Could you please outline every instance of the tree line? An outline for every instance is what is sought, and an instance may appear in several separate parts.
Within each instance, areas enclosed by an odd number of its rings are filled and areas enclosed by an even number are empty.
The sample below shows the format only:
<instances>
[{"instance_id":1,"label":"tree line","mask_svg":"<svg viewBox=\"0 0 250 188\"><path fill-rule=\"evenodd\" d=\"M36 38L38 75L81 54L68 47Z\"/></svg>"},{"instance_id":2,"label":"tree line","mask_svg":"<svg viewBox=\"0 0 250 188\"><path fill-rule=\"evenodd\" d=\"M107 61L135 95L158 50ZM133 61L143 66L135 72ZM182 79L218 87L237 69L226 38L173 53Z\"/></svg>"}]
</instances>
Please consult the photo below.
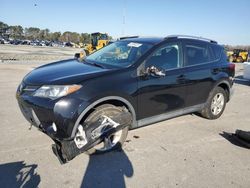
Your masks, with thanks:
<instances>
[{"instance_id":1,"label":"tree line","mask_svg":"<svg viewBox=\"0 0 250 188\"><path fill-rule=\"evenodd\" d=\"M18 25L8 25L5 23L0 21L0 36L1 36L14 39L27 40L43 40L52 41L69 42L78 43L76 44L83 43L90 43L91 39L89 33L80 33L68 31L62 33L60 32L52 32L48 29L42 29L35 27L31 27L23 28L22 26Z\"/></svg>"},{"instance_id":2,"label":"tree line","mask_svg":"<svg viewBox=\"0 0 250 188\"><path fill-rule=\"evenodd\" d=\"M80 33L68 31L62 33L60 32L52 32L48 29L42 29L35 27L31 27L23 28L22 26L18 25L8 25L5 23L0 21L0 36L3 36L14 39L29 40L42 40L53 41L68 42L72 42L77 44L81 43L85 44L91 42L91 38L89 33ZM234 46L230 45L224 45L225 49L227 50L240 49L250 51L250 45L245 46L241 45ZM109 35L109 39L112 39L111 35L110 37Z\"/></svg>"},{"instance_id":3,"label":"tree line","mask_svg":"<svg viewBox=\"0 0 250 188\"><path fill-rule=\"evenodd\" d=\"M235 49L241 49L246 51L250 51L250 45L238 45L234 46L230 45L224 45L225 49L228 51L233 51Z\"/></svg>"}]
</instances>

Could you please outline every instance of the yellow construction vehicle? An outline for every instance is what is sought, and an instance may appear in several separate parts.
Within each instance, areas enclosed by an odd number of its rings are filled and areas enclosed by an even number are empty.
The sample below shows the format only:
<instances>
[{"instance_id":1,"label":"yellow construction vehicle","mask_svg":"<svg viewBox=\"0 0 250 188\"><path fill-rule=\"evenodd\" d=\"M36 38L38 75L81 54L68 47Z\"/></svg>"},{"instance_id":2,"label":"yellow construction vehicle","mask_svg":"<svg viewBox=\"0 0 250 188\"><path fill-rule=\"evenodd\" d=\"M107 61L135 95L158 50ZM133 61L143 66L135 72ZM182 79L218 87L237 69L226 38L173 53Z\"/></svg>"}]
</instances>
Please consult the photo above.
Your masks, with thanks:
<instances>
[{"instance_id":1,"label":"yellow construction vehicle","mask_svg":"<svg viewBox=\"0 0 250 188\"><path fill-rule=\"evenodd\" d=\"M233 62L233 56L231 56L235 53L232 51L228 51L226 52L227 56L229 62Z\"/></svg>"},{"instance_id":2,"label":"yellow construction vehicle","mask_svg":"<svg viewBox=\"0 0 250 188\"><path fill-rule=\"evenodd\" d=\"M233 52L233 54L229 56L229 60L232 62L244 62L248 60L248 51L240 49L234 49Z\"/></svg>"},{"instance_id":3,"label":"yellow construction vehicle","mask_svg":"<svg viewBox=\"0 0 250 188\"><path fill-rule=\"evenodd\" d=\"M86 44L82 51L80 53L76 53L75 56L77 58L85 58L83 57L87 56L97 50L105 46L109 43L108 34L104 33L96 32L97 33L92 33L91 36L91 42L90 44Z\"/></svg>"}]
</instances>

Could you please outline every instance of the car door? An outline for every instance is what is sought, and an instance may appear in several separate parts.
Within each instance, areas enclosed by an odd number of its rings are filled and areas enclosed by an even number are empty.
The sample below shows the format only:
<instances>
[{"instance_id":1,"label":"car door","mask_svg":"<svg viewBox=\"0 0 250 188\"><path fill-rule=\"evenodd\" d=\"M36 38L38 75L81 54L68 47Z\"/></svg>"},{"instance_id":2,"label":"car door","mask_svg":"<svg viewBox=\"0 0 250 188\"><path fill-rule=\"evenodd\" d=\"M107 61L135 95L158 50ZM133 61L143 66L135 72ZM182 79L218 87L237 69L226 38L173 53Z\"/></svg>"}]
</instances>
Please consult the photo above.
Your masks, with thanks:
<instances>
[{"instance_id":1,"label":"car door","mask_svg":"<svg viewBox=\"0 0 250 188\"><path fill-rule=\"evenodd\" d=\"M170 43L166 43L158 47L143 63L139 68L145 72L139 77L138 84L138 119L142 119L165 113L177 110L183 108L185 105L186 91L185 84L185 80L183 79L182 56L182 51L181 44L176 42L172 42ZM157 75L152 73L149 71L151 68L160 70L161 74Z\"/></svg>"},{"instance_id":2,"label":"car door","mask_svg":"<svg viewBox=\"0 0 250 188\"><path fill-rule=\"evenodd\" d=\"M184 41L184 76L186 80L187 88L187 98L186 102L187 106L194 106L205 103L208 96L212 88L213 84L213 73L211 68L213 67L213 63L215 63L212 58L211 51L207 42L199 41L200 42L190 40Z\"/></svg>"}]
</instances>

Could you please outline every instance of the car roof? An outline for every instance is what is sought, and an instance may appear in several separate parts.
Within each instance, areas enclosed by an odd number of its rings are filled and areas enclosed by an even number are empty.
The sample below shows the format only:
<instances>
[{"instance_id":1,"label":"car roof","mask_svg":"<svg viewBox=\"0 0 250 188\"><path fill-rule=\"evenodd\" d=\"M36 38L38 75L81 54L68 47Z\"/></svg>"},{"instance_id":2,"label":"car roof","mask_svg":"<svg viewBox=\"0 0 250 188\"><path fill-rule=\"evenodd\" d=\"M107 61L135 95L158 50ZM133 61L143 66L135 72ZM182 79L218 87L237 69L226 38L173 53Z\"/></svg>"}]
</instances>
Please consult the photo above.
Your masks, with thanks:
<instances>
[{"instance_id":1,"label":"car roof","mask_svg":"<svg viewBox=\"0 0 250 188\"><path fill-rule=\"evenodd\" d=\"M153 44L153 45L161 42L165 40L164 39L163 37L130 37L132 38L128 38L122 39L122 41L135 42L142 43L146 43Z\"/></svg>"},{"instance_id":2,"label":"car roof","mask_svg":"<svg viewBox=\"0 0 250 188\"><path fill-rule=\"evenodd\" d=\"M187 40L201 42L205 42L210 43L217 44L217 42L213 40L205 38L193 36L183 35L169 35L171 36L163 37L140 37L136 36L130 37L126 37L120 38L120 40L125 41L135 42L142 43L147 43L152 44L154 45L159 43L165 40L171 41L172 40Z\"/></svg>"}]
</instances>

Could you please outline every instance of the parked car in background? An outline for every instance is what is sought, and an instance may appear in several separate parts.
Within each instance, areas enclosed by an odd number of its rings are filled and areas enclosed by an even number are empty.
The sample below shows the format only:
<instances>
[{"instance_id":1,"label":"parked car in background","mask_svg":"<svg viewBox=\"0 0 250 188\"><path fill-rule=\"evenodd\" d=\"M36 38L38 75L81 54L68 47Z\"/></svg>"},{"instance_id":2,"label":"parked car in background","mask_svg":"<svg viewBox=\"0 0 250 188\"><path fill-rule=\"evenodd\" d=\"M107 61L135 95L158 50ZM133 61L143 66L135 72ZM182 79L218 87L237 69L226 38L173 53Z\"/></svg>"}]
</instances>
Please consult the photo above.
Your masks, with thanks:
<instances>
[{"instance_id":1,"label":"parked car in background","mask_svg":"<svg viewBox=\"0 0 250 188\"><path fill-rule=\"evenodd\" d=\"M24 40L20 43L23 45L30 45L30 40Z\"/></svg>"},{"instance_id":2,"label":"parked car in background","mask_svg":"<svg viewBox=\"0 0 250 188\"><path fill-rule=\"evenodd\" d=\"M12 39L14 40L10 40L10 44L17 45L21 44L23 42L21 40L17 39Z\"/></svg>"},{"instance_id":3,"label":"parked car in background","mask_svg":"<svg viewBox=\"0 0 250 188\"><path fill-rule=\"evenodd\" d=\"M56 41L52 41L50 45L53 47L64 47L64 44L62 42Z\"/></svg>"},{"instance_id":4,"label":"parked car in background","mask_svg":"<svg viewBox=\"0 0 250 188\"><path fill-rule=\"evenodd\" d=\"M70 42L66 42L62 44L66 47L73 47L73 44Z\"/></svg>"}]
</instances>

